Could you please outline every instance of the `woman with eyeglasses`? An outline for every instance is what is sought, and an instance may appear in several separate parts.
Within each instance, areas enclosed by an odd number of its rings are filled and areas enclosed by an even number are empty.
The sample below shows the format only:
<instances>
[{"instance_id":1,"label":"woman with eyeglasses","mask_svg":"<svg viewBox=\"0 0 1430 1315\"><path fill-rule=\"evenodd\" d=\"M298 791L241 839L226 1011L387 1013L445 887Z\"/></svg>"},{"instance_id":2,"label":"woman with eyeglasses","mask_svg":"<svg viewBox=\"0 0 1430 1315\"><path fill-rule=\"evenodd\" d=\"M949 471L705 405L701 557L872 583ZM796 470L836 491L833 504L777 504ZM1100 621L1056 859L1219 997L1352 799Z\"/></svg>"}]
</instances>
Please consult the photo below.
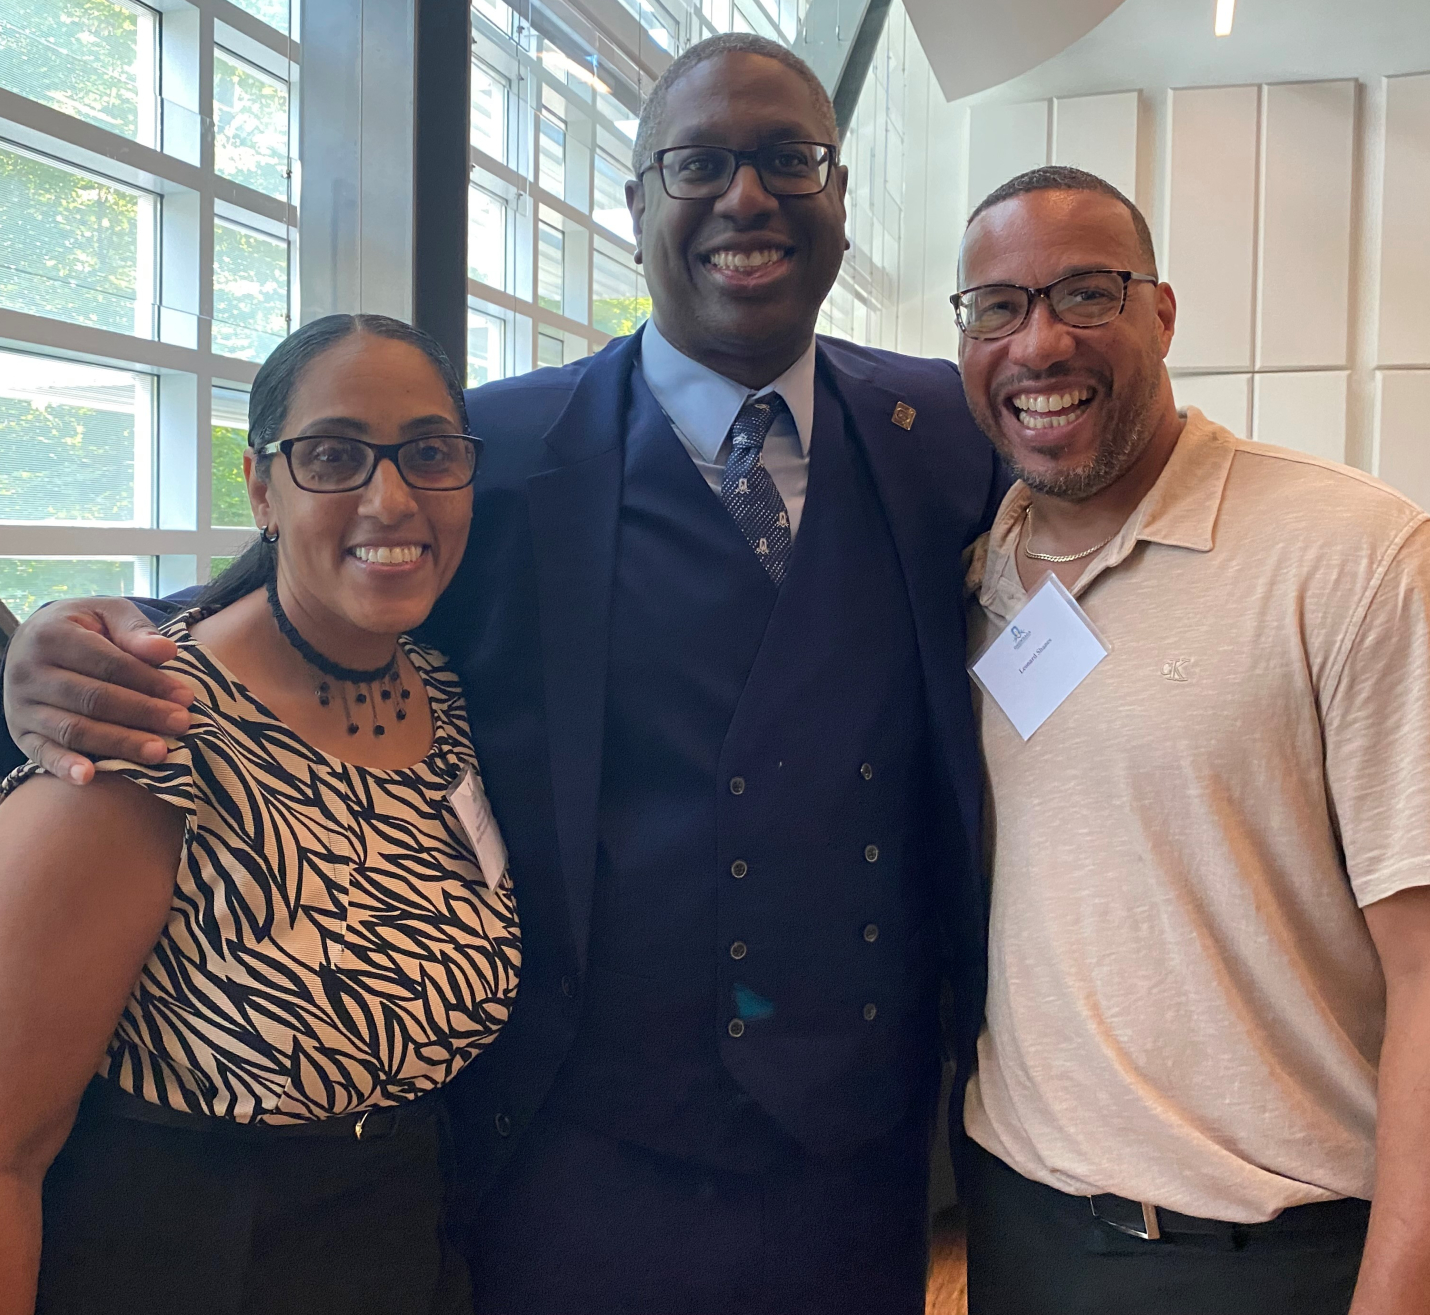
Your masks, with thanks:
<instances>
[{"instance_id":1,"label":"woman with eyeglasses","mask_svg":"<svg viewBox=\"0 0 1430 1315\"><path fill-rule=\"evenodd\" d=\"M468 535L479 442L468 436L460 381L435 341L402 323L376 316L329 316L294 333L275 350L254 379L244 476L262 537L163 631L177 648L166 669L193 688L190 724L157 765L99 761L94 786L81 790L27 766L7 781L0 816L0 1240L0 1315L189 1315L444 1314L471 1310L467 1275L443 1238L448 1136L439 1089L499 1033L516 990L521 945L502 845L481 789L458 682L435 652L410 638L457 569Z\"/></svg>"}]
</instances>

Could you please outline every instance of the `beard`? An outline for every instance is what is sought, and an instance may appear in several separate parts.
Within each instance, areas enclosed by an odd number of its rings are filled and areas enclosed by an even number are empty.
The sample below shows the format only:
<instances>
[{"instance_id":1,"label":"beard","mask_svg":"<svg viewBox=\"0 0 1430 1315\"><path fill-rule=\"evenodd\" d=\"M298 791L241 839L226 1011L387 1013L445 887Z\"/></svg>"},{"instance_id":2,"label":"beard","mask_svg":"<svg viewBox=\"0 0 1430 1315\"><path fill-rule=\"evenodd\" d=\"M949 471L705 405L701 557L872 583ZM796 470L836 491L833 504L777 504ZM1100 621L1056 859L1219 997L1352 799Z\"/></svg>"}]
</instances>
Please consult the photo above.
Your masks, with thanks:
<instances>
[{"instance_id":1,"label":"beard","mask_svg":"<svg viewBox=\"0 0 1430 1315\"><path fill-rule=\"evenodd\" d=\"M1099 396L1105 400L1106 416L1091 456L1080 465L1048 472L1030 471L1018 460L1018 455L1006 439L996 418L981 400L968 399L973 418L998 451L1009 470L1035 493L1070 502L1083 502L1120 480L1141 456L1157 430L1159 377L1156 370L1141 370L1114 392L1110 379L1098 379ZM1018 381L1034 389L1038 380L1030 378Z\"/></svg>"}]
</instances>

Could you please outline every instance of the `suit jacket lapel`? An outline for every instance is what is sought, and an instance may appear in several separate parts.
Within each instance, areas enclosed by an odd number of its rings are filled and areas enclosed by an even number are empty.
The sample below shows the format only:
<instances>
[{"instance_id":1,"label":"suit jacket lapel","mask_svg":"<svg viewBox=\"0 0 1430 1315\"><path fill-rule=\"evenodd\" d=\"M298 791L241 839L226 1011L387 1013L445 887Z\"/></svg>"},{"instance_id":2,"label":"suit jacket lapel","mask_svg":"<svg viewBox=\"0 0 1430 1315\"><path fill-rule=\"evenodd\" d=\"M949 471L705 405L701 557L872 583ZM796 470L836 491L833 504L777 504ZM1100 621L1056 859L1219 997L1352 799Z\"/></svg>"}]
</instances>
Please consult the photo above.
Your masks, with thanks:
<instances>
[{"instance_id":1,"label":"suit jacket lapel","mask_svg":"<svg viewBox=\"0 0 1430 1315\"><path fill-rule=\"evenodd\" d=\"M602 760L610 611L622 487L624 426L632 371L638 358L638 334L589 367L565 410L545 438L556 465L528 480L528 498L537 571L546 722L558 841L578 961L585 967L596 854L598 808Z\"/></svg>"}]
</instances>

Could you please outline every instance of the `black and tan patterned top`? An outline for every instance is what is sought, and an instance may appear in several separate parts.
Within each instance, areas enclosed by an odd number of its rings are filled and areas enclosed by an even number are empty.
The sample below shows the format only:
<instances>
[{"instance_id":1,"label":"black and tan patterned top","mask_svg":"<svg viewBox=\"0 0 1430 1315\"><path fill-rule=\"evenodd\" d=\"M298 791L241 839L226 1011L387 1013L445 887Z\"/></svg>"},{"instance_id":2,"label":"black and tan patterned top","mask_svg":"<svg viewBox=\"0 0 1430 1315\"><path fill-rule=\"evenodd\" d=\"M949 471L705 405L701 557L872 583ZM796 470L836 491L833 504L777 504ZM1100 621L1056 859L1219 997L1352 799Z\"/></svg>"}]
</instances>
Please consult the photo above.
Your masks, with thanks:
<instances>
[{"instance_id":1,"label":"black and tan patterned top","mask_svg":"<svg viewBox=\"0 0 1430 1315\"><path fill-rule=\"evenodd\" d=\"M489 890L446 792L475 764L459 682L435 653L404 639L404 648L427 688L435 735L429 754L412 767L378 770L344 763L306 744L214 659L189 631L195 610L164 627L180 651L166 668L196 688L191 727L157 766L110 761L97 764L154 792L186 815L185 840L169 918L124 1010L100 1071L137 1096L158 1104L247 1123L292 1124L409 1100L450 1080L501 1029L516 991L520 956L518 920L508 881ZM27 766L4 783L6 793L38 769Z\"/></svg>"}]
</instances>

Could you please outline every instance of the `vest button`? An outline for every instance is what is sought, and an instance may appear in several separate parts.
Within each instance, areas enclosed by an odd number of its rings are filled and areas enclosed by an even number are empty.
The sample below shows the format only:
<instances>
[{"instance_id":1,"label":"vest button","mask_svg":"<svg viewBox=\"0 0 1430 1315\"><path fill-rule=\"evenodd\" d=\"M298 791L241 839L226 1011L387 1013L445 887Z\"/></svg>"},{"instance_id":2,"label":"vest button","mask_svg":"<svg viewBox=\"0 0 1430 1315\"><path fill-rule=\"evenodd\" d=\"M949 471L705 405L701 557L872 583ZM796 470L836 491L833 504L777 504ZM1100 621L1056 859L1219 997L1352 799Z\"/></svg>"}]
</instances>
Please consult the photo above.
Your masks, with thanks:
<instances>
[{"instance_id":1,"label":"vest button","mask_svg":"<svg viewBox=\"0 0 1430 1315\"><path fill-rule=\"evenodd\" d=\"M568 998L573 998L575 994L575 984L573 980L570 976L564 976L561 980L561 990L563 995Z\"/></svg>"},{"instance_id":2,"label":"vest button","mask_svg":"<svg viewBox=\"0 0 1430 1315\"><path fill-rule=\"evenodd\" d=\"M865 926L863 930L863 937L866 942L871 944L877 940L879 935L879 929L876 924L870 923Z\"/></svg>"},{"instance_id":3,"label":"vest button","mask_svg":"<svg viewBox=\"0 0 1430 1315\"><path fill-rule=\"evenodd\" d=\"M874 773L872 766L867 762L861 765L860 772L862 778L866 781L872 780Z\"/></svg>"},{"instance_id":4,"label":"vest button","mask_svg":"<svg viewBox=\"0 0 1430 1315\"><path fill-rule=\"evenodd\" d=\"M504 1138L510 1136L512 1129L511 1121L508 1115L503 1112L499 1112L495 1117L495 1127L498 1134Z\"/></svg>"},{"instance_id":5,"label":"vest button","mask_svg":"<svg viewBox=\"0 0 1430 1315\"><path fill-rule=\"evenodd\" d=\"M746 955L748 951L747 945L742 941L737 940L731 945L729 950L730 956L733 960L742 960Z\"/></svg>"},{"instance_id":6,"label":"vest button","mask_svg":"<svg viewBox=\"0 0 1430 1315\"><path fill-rule=\"evenodd\" d=\"M876 845L870 844L864 849L864 856L867 862L871 864L877 862L880 853L879 849Z\"/></svg>"},{"instance_id":7,"label":"vest button","mask_svg":"<svg viewBox=\"0 0 1430 1315\"><path fill-rule=\"evenodd\" d=\"M867 1021L874 1021L877 1015L877 1008L875 1004L871 1003L866 1003L863 1007L863 1018Z\"/></svg>"},{"instance_id":8,"label":"vest button","mask_svg":"<svg viewBox=\"0 0 1430 1315\"><path fill-rule=\"evenodd\" d=\"M736 776L731 779L729 785L729 789L732 794L737 796L743 794L746 787L746 783L744 777Z\"/></svg>"},{"instance_id":9,"label":"vest button","mask_svg":"<svg viewBox=\"0 0 1430 1315\"><path fill-rule=\"evenodd\" d=\"M735 1018L730 1020L727 1026L727 1031L730 1037L735 1038L739 1038L744 1034L745 1025L742 1019Z\"/></svg>"},{"instance_id":10,"label":"vest button","mask_svg":"<svg viewBox=\"0 0 1430 1315\"><path fill-rule=\"evenodd\" d=\"M736 860L732 863L730 871L733 877L737 879L744 878L748 872L748 864L743 860Z\"/></svg>"}]
</instances>

